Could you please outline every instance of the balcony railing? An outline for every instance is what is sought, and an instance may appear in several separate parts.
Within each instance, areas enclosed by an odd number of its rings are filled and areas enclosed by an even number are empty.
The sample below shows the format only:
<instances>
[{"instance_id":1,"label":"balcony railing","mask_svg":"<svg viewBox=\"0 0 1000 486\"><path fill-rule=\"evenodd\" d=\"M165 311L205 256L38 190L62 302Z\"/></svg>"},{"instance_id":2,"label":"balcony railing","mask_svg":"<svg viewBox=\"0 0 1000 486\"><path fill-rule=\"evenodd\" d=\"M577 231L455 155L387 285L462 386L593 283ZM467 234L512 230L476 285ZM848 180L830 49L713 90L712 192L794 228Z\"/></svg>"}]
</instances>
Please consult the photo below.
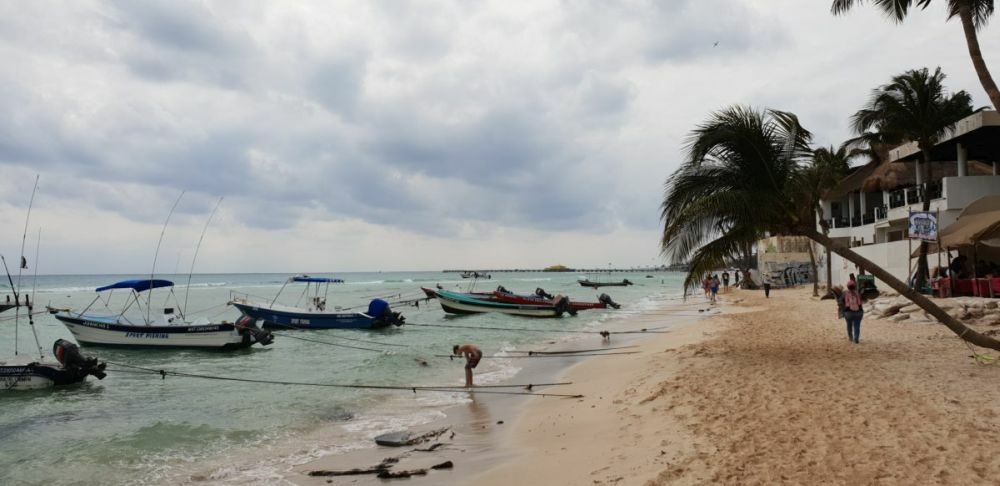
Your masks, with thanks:
<instances>
[{"instance_id":1,"label":"balcony railing","mask_svg":"<svg viewBox=\"0 0 1000 486\"><path fill-rule=\"evenodd\" d=\"M934 181L917 186L895 190L889 193L889 208L892 209L908 205L922 202L925 195L928 199L932 200L941 198L943 194L941 181Z\"/></svg>"}]
</instances>

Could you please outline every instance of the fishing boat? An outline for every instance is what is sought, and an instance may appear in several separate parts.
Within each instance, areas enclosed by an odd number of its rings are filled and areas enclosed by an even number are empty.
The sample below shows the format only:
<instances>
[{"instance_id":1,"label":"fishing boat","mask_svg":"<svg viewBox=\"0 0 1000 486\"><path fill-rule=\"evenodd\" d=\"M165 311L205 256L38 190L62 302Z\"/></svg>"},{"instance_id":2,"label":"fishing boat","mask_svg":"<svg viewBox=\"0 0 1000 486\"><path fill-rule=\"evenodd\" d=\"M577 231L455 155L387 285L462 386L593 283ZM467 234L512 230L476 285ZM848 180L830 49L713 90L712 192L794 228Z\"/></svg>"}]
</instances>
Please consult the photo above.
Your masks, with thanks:
<instances>
[{"instance_id":1,"label":"fishing boat","mask_svg":"<svg viewBox=\"0 0 1000 486\"><path fill-rule=\"evenodd\" d=\"M249 295L235 294L229 303L241 311L243 315L259 323L266 328L322 329L374 329L403 325L406 319L398 313L392 311L388 303L381 299L374 299L369 302L366 312L335 308L333 311L327 310L327 300L330 284L343 283L341 279L301 275L289 277L271 302L253 301ZM295 306L279 304L277 300L289 283L306 283L305 288ZM298 305L305 300L306 306Z\"/></svg>"},{"instance_id":2,"label":"fishing boat","mask_svg":"<svg viewBox=\"0 0 1000 486\"><path fill-rule=\"evenodd\" d=\"M204 318L190 320L170 307L165 307L155 318L150 317L151 311L148 298L144 314L141 294L159 288L173 288L173 282L159 279L123 280L97 289L98 296L82 311L78 312L68 309L49 309L55 316L74 336L82 344L130 347L236 349L249 347L254 344L269 345L274 341L270 332L256 327L253 322L230 323L225 321L213 323ZM111 292L115 290L126 290L130 291L122 310L116 314L95 314L87 312L102 298L102 292ZM140 316L126 316L126 312L134 305Z\"/></svg>"},{"instance_id":3,"label":"fishing boat","mask_svg":"<svg viewBox=\"0 0 1000 486\"><path fill-rule=\"evenodd\" d=\"M575 314L575 311L570 308L568 299L562 298L556 304L540 305L517 304L498 302L490 300L486 300L460 293L443 290L437 290L435 294L445 312L454 314L499 313L529 317L559 317L566 313Z\"/></svg>"},{"instance_id":4,"label":"fishing boat","mask_svg":"<svg viewBox=\"0 0 1000 486\"><path fill-rule=\"evenodd\" d=\"M62 339L55 340L52 350L53 358L47 358L44 354L34 325L32 299L28 300L28 295L24 294L23 304L19 292L21 277L21 270L27 268L27 261L24 256L24 242L26 238L29 218L38 181L37 175L28 208L21 248L21 261L19 266L17 284L15 284L4 257L0 256L14 298L12 303L5 303L0 312L11 308L15 308L14 323L15 334L13 339L14 353L12 358L0 360L0 392L40 389L82 383L88 375L103 379L106 375L104 371L106 365L96 359L83 356L76 344ZM26 309L26 314L37 351L37 358L35 353L25 354L20 352L18 331L22 308ZM38 247L36 246L35 262L38 260ZM34 271L37 280L37 264ZM39 244L41 238L39 230Z\"/></svg>"},{"instance_id":5,"label":"fishing boat","mask_svg":"<svg viewBox=\"0 0 1000 486\"><path fill-rule=\"evenodd\" d=\"M606 282L592 281L586 278L578 280L578 283L582 286L586 287L595 288L611 286L624 286L635 285L627 279L623 279L622 281L618 282Z\"/></svg>"},{"instance_id":6,"label":"fishing boat","mask_svg":"<svg viewBox=\"0 0 1000 486\"><path fill-rule=\"evenodd\" d=\"M498 302L515 304L538 305L555 305L554 298L539 287L534 295L522 295L509 292L498 289L492 293L493 299ZM609 295L602 293L598 298L598 302L591 302L569 301L570 308L575 311L611 308L617 309L621 306L613 301Z\"/></svg>"},{"instance_id":7,"label":"fishing boat","mask_svg":"<svg viewBox=\"0 0 1000 486\"><path fill-rule=\"evenodd\" d=\"M55 360L47 359L40 354L37 358L24 354L18 354L12 359L0 362L0 391L14 391L39 389L83 383L87 376L94 376L100 380L106 376L105 370L106 364L92 357L85 357L79 350L78 346L66 340L59 339L54 342L53 353Z\"/></svg>"},{"instance_id":8,"label":"fishing boat","mask_svg":"<svg viewBox=\"0 0 1000 486\"><path fill-rule=\"evenodd\" d=\"M465 271L460 274L463 279L473 278L474 279L491 279L491 275L487 273L480 273L476 271Z\"/></svg>"}]
</instances>

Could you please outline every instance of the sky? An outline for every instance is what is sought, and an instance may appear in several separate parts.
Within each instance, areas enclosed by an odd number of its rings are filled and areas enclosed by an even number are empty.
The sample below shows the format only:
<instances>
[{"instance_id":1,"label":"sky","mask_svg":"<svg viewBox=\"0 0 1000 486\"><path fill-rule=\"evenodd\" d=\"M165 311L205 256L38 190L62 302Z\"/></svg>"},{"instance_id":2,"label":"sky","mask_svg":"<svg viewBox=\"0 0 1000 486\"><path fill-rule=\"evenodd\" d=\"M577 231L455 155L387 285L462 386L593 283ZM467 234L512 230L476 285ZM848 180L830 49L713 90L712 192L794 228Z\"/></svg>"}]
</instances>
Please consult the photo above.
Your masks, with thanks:
<instances>
[{"instance_id":1,"label":"sky","mask_svg":"<svg viewBox=\"0 0 1000 486\"><path fill-rule=\"evenodd\" d=\"M29 224L26 254L32 262L40 233L40 274L148 273L164 221L178 197L158 257L157 272L187 271L212 208L223 199L198 252L195 272L324 272L506 268L643 266L663 263L658 250L659 209L665 180L683 159L686 134L713 111L736 103L795 111L820 145L838 144L850 136L848 120L874 89L905 69L942 66L950 89L969 91L977 107L989 105L967 55L960 22L947 21L942 1L896 25L868 4L835 18L826 0L500 1L176 1L68 1L0 2L0 242L0 253L16 262L35 175L41 177ZM987 62L1000 76L1000 37L992 24L979 34Z\"/></svg>"}]
</instances>

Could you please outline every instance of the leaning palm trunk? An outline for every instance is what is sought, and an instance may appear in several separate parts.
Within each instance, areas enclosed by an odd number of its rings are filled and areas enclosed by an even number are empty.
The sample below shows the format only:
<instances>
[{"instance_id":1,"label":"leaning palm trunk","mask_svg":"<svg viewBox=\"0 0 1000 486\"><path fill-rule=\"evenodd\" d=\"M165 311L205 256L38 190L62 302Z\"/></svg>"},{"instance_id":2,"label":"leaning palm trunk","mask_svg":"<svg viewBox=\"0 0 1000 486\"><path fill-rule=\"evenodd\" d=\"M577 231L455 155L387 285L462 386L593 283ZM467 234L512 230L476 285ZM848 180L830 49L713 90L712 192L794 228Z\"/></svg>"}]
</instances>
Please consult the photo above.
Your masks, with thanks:
<instances>
[{"instance_id":1,"label":"leaning palm trunk","mask_svg":"<svg viewBox=\"0 0 1000 486\"><path fill-rule=\"evenodd\" d=\"M918 291L924 287L927 275L929 275L928 268L928 243L922 240L920 244L917 269L917 273L914 286ZM930 210L930 199L927 191L919 187L919 193L922 200L922 211L927 212ZM931 158L929 150L921 148L923 154L924 164L927 168L928 172L928 180L931 172ZM931 182L929 180L924 182L925 186ZM921 168L916 169L921 171Z\"/></svg>"},{"instance_id":2,"label":"leaning palm trunk","mask_svg":"<svg viewBox=\"0 0 1000 486\"><path fill-rule=\"evenodd\" d=\"M833 287L832 282L832 268L831 253L828 247L825 248L826 256L826 287L828 295L831 292Z\"/></svg>"},{"instance_id":3,"label":"leaning palm trunk","mask_svg":"<svg viewBox=\"0 0 1000 486\"><path fill-rule=\"evenodd\" d=\"M961 338L977 346L996 350L1000 350L1000 341L971 329L957 319L951 316L925 296L913 290L895 277L874 263L824 235L814 230L805 229L801 232L806 236L870 273L942 323Z\"/></svg>"},{"instance_id":4,"label":"leaning palm trunk","mask_svg":"<svg viewBox=\"0 0 1000 486\"><path fill-rule=\"evenodd\" d=\"M966 5L961 5L958 9L960 19L963 27L970 56L977 75L992 104L996 110L1000 111L1000 91L994 81L981 52L975 24L970 8Z\"/></svg>"}]
</instances>

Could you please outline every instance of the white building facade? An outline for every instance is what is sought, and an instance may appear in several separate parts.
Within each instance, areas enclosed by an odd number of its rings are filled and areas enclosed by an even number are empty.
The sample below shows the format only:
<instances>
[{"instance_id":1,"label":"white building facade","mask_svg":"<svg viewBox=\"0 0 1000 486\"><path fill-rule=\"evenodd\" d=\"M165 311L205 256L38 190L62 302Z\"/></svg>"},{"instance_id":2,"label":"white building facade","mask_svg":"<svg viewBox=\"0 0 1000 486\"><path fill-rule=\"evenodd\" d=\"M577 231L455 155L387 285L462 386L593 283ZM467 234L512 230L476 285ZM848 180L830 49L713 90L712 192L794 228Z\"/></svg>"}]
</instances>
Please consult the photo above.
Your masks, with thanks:
<instances>
[{"instance_id":1,"label":"white building facade","mask_svg":"<svg viewBox=\"0 0 1000 486\"><path fill-rule=\"evenodd\" d=\"M938 213L940 230L952 224L967 205L981 197L1000 194L1000 176L997 171L1000 160L1000 114L994 111L981 111L962 120L931 150L932 168L921 162L923 155L913 142L890 150L888 163L905 168L913 175L891 190L882 190L870 180L877 172L877 168L865 167L848 177L822 201L824 218L829 226L829 236L885 269L905 283L915 269L915 259L911 265L910 253L920 242L907 239L908 218L910 211L922 211L924 198L930 199L930 211ZM855 265L835 254L830 254L833 285L843 284L851 273L859 273ZM826 255L821 251L820 282L826 282ZM937 254L929 256L929 267L937 266ZM947 265L947 255L941 254L942 265Z\"/></svg>"}]
</instances>

